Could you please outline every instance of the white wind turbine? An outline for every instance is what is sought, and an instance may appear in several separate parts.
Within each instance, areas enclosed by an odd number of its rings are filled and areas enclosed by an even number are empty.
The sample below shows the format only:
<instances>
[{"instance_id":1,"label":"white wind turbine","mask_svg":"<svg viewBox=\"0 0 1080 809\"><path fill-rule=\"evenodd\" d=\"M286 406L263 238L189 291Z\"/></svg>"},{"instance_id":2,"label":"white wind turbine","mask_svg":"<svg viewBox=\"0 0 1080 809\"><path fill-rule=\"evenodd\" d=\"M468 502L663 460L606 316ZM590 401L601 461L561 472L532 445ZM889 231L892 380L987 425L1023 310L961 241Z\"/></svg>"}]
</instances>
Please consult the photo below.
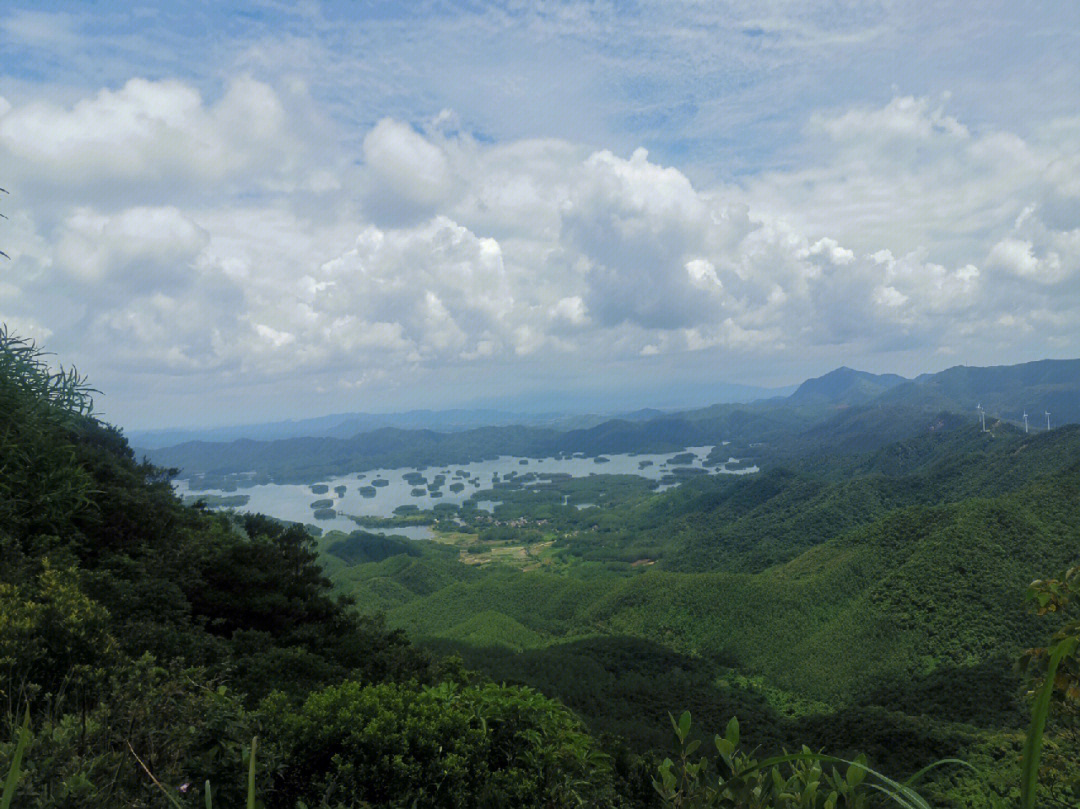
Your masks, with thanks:
<instances>
[{"instance_id":1,"label":"white wind turbine","mask_svg":"<svg viewBox=\"0 0 1080 809\"><path fill-rule=\"evenodd\" d=\"M1049 411L1045 411L1045 415L1047 420L1047 431L1051 430L1050 423L1050 415L1051 415Z\"/></svg>"},{"instance_id":2,"label":"white wind turbine","mask_svg":"<svg viewBox=\"0 0 1080 809\"><path fill-rule=\"evenodd\" d=\"M980 403L977 406L977 412L979 413L981 422L981 431L986 433L985 422L985 412Z\"/></svg>"},{"instance_id":3,"label":"white wind turbine","mask_svg":"<svg viewBox=\"0 0 1080 809\"><path fill-rule=\"evenodd\" d=\"M1023 414L1024 421L1025 425L1025 433L1028 433L1028 415L1025 410Z\"/></svg>"}]
</instances>

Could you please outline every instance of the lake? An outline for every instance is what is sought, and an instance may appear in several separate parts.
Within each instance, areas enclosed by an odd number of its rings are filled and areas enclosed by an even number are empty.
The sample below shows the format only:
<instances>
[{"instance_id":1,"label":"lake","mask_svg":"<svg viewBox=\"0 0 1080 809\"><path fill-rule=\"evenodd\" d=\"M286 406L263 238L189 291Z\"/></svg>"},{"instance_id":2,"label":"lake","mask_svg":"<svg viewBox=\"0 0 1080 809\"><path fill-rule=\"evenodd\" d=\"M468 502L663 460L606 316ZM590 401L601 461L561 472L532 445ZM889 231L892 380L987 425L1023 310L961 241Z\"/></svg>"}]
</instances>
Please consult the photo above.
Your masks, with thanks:
<instances>
[{"instance_id":1,"label":"lake","mask_svg":"<svg viewBox=\"0 0 1080 809\"><path fill-rule=\"evenodd\" d=\"M414 505L421 509L429 509L441 503L460 505L479 491L492 488L493 478L504 479L511 474L519 476L531 473L554 473L582 477L592 474L630 474L657 481L677 468L700 468L715 474L747 474L758 471L756 466L729 470L725 466L738 460L733 458L718 467L708 469L702 465L714 446L700 446L665 454L613 454L594 457L575 456L568 458L529 458L502 456L496 459L444 467L377 469L363 473L342 475L311 482L326 485L329 493L314 494L310 484L267 484L241 488L237 492L251 497L243 510L259 512L285 520L315 524L326 530L356 531L356 523L341 514L388 517L401 505ZM365 529L375 532L405 535L415 539L431 537L431 532L424 525L409 528ZM312 501L331 499L337 515L330 519L313 519ZM415 485L405 478L420 474L429 484L437 474L446 476L438 496L432 496L424 484ZM191 492L184 479L173 483L178 494L225 494L214 489ZM373 487L373 495L365 497L360 494L361 487ZM339 485L347 488L341 498L334 491ZM453 483L463 484L460 491L450 491ZM678 484L667 484L657 490L662 490Z\"/></svg>"}]
</instances>

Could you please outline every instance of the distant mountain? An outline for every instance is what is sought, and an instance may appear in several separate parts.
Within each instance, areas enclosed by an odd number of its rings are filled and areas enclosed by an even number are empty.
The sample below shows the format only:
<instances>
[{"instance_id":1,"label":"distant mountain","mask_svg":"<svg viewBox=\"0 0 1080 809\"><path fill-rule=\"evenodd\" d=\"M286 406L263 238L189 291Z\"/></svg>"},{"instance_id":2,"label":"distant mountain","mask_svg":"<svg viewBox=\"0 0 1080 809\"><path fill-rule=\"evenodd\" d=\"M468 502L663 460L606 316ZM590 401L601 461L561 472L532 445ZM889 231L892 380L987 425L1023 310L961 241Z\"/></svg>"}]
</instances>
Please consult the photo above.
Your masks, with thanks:
<instances>
[{"instance_id":1,"label":"distant mountain","mask_svg":"<svg viewBox=\"0 0 1080 809\"><path fill-rule=\"evenodd\" d=\"M327 415L308 419L193 429L134 430L125 433L130 443L140 451L150 451L192 442L213 443L226 443L239 440L271 441L298 438L334 438L345 439L387 428L406 430L431 430L448 433L469 431L484 427L529 426L564 431L588 429L612 420L639 422L660 418L668 414L656 408L645 408L631 412L611 414L526 413L509 411L460 409L440 411L420 410L383 414L361 413Z\"/></svg>"},{"instance_id":2,"label":"distant mountain","mask_svg":"<svg viewBox=\"0 0 1080 809\"><path fill-rule=\"evenodd\" d=\"M442 432L458 432L485 426L527 425L566 429L590 427L607 420L611 416L589 415L574 415L561 412L529 413L482 409L453 409L440 411L426 410L413 410L400 413L343 413L304 419L255 424L186 429L135 430L125 433L131 444L143 450L157 449L189 442L228 442L243 439L265 441L312 437L350 438L358 434L388 428L419 430L430 429Z\"/></svg>"},{"instance_id":3,"label":"distant mountain","mask_svg":"<svg viewBox=\"0 0 1080 809\"><path fill-rule=\"evenodd\" d=\"M769 388L719 383L702 383L695 385L675 385L665 389L663 396L645 389L601 396L587 396L547 391L542 396L523 395L498 402L478 402L472 406L441 410L419 409L395 413L352 412L273 422L206 427L124 430L132 446L144 452L191 442L228 442L244 439L268 441L296 438L351 438L359 434L386 428L456 432L495 426L530 426L564 430L587 429L613 419L638 422L686 410L699 402L743 403L788 395L795 387ZM651 402L655 406L626 411L627 402Z\"/></svg>"},{"instance_id":4,"label":"distant mountain","mask_svg":"<svg viewBox=\"0 0 1080 809\"><path fill-rule=\"evenodd\" d=\"M181 478L206 475L213 477L249 472L281 482L311 482L331 475L375 469L462 464L505 455L548 457L579 452L591 457L603 453L678 451L688 446L718 444L723 440L742 443L774 440L809 423L793 409L770 403L758 410L752 405L722 405L710 408L707 415L667 414L654 418L605 420L589 427L566 430L520 425L490 426L455 432L385 428L344 438L308 437L262 441L242 439L231 442L187 442L172 447L135 449L161 467L181 469Z\"/></svg>"},{"instance_id":5,"label":"distant mountain","mask_svg":"<svg viewBox=\"0 0 1080 809\"><path fill-rule=\"evenodd\" d=\"M977 406L982 404L988 418L1009 420L1021 424L1024 412L1028 412L1030 427L1045 429L1045 411L1050 411L1052 427L1080 421L1080 359L1065 360L1043 360L1009 366L978 367L956 366L936 374L924 375L894 387L880 396L877 402L913 406L933 411L944 410L974 414Z\"/></svg>"},{"instance_id":6,"label":"distant mountain","mask_svg":"<svg viewBox=\"0 0 1080 809\"><path fill-rule=\"evenodd\" d=\"M822 376L804 381L789 398L790 402L801 404L817 404L854 405L866 403L908 380L896 374L886 374L878 375L845 367L841 367Z\"/></svg>"},{"instance_id":7,"label":"distant mountain","mask_svg":"<svg viewBox=\"0 0 1080 809\"><path fill-rule=\"evenodd\" d=\"M278 482L306 482L331 475L372 469L464 463L504 455L543 457L571 453L659 452L732 441L730 451L765 462L766 466L801 463L798 459L832 457L874 452L887 444L972 422L974 406L981 401L990 419L1019 423L1026 407L1033 430L1045 429L1042 412L1050 409L1054 426L1080 422L1080 360L1046 361L986 369L959 367L909 380L894 374L877 375L844 367L803 383L791 396L741 404L722 404L672 414L648 408L615 418L553 414L524 416L501 411L413 411L395 416L356 414L260 426L264 431L292 431L289 438L189 441L173 446L160 446L168 434L135 437L136 451L162 467L183 469L181 476L219 476L250 472ZM383 421L394 421L394 426L370 427ZM416 429L422 423L436 423L434 428Z\"/></svg>"}]
</instances>

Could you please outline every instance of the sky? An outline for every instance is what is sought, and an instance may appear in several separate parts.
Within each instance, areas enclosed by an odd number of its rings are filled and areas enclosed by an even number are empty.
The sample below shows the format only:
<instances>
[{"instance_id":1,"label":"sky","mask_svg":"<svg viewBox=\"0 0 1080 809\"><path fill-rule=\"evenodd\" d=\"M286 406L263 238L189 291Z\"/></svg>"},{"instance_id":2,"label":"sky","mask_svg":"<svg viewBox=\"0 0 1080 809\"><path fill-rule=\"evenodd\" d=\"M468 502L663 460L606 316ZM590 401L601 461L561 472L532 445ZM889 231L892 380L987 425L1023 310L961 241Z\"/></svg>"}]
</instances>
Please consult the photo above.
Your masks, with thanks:
<instances>
[{"instance_id":1,"label":"sky","mask_svg":"<svg viewBox=\"0 0 1080 809\"><path fill-rule=\"evenodd\" d=\"M0 320L90 377L103 417L128 429L245 423L344 412L469 406L609 404L611 410L705 405L713 385L786 386L842 365L909 376L957 365L998 365L1080 354L1080 3L730 0L645 2L307 2L14 2L0 9L0 185L10 192L0 202Z\"/></svg>"}]
</instances>

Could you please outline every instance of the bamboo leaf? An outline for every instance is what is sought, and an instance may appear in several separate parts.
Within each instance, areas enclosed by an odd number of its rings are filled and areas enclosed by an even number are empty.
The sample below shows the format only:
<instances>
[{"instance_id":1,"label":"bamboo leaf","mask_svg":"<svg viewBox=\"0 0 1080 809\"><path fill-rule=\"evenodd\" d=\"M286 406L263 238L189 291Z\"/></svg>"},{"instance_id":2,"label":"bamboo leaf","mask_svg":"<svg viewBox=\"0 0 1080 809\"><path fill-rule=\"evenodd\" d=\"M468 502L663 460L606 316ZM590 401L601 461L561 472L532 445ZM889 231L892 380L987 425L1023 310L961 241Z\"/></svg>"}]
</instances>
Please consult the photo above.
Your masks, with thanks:
<instances>
[{"instance_id":1,"label":"bamboo leaf","mask_svg":"<svg viewBox=\"0 0 1080 809\"><path fill-rule=\"evenodd\" d=\"M255 785L256 771L256 757L257 737L253 737L251 747L249 762L248 782L247 803L247 809L256 809Z\"/></svg>"},{"instance_id":2,"label":"bamboo leaf","mask_svg":"<svg viewBox=\"0 0 1080 809\"><path fill-rule=\"evenodd\" d=\"M10 809L17 784L21 774L21 764L25 750L29 743L31 735L29 729L30 714L27 707L22 725L20 729L10 768L6 778L3 792L0 796L0 809Z\"/></svg>"},{"instance_id":3,"label":"bamboo leaf","mask_svg":"<svg viewBox=\"0 0 1080 809\"><path fill-rule=\"evenodd\" d=\"M1032 721L1024 748L1021 769L1021 809L1034 809L1038 776L1038 772L1046 720L1049 710L1057 667L1063 658L1075 651L1079 639L1074 637L1061 641L1052 651L1047 667L1045 679L1037 697L1032 716Z\"/></svg>"}]
</instances>

